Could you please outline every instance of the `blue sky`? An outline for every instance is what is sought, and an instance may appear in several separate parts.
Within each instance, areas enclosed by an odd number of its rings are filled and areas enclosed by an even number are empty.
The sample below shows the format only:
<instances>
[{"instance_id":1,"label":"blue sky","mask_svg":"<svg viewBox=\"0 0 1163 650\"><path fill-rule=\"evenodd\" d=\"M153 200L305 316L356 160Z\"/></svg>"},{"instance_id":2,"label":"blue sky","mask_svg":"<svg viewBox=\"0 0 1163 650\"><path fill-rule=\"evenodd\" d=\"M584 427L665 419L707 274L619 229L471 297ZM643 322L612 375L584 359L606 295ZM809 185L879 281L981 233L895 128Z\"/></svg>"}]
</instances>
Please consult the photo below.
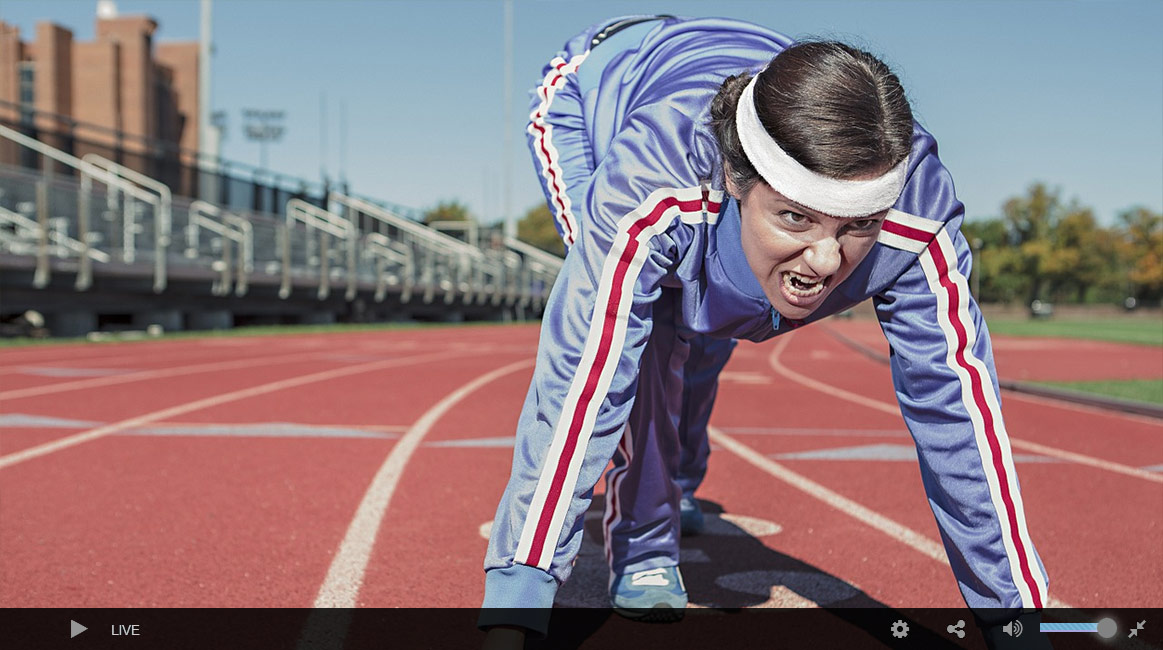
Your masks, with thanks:
<instances>
[{"instance_id":1,"label":"blue sky","mask_svg":"<svg viewBox=\"0 0 1163 650\"><path fill-rule=\"evenodd\" d=\"M512 207L518 215L542 200L523 141L529 90L563 42L589 24L629 12L728 16L760 23L793 36L837 37L865 48L885 59L901 76L919 120L936 136L970 218L997 216L1002 202L1039 180L1094 209L1102 223L1111 223L1116 213L1136 204L1163 211L1163 2L1080 1L802 2L700 2L514 1L513 120L503 119L503 4L498 0L455 1L447 0L217 0L214 5L213 105L229 115L225 157L257 165L259 148L242 137L241 109L248 107L286 110L285 139L269 148L270 166L281 173L318 181L323 165L334 178L340 172L340 112L346 113L344 172L357 193L423 209L445 199L460 199L487 222L502 217L505 131L512 133ZM36 22L47 19L70 28L78 40L92 39L96 0L2 0L0 19L18 25L25 39L32 39ZM157 41L194 40L200 35L198 0L121 1L116 4L121 14L149 14L158 20ZM319 117L322 93L327 96L327 124ZM328 147L320 147L324 128Z\"/></svg>"}]
</instances>

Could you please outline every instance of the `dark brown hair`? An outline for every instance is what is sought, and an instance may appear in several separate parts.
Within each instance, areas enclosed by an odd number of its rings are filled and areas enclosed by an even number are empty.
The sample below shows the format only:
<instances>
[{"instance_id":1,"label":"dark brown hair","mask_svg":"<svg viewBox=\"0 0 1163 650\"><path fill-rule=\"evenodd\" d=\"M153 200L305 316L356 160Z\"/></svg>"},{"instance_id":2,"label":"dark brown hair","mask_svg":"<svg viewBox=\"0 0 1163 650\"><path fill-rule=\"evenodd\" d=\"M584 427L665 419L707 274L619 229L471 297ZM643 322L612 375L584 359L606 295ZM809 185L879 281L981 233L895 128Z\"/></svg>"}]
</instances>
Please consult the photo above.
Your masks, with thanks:
<instances>
[{"instance_id":1,"label":"dark brown hair","mask_svg":"<svg viewBox=\"0 0 1163 650\"><path fill-rule=\"evenodd\" d=\"M883 62L866 52L835 41L800 42L778 54L758 77L755 92L757 113L766 130L785 152L809 170L832 178L847 179L883 172L905 159L910 151L913 122L910 106L898 78ZM723 160L739 192L745 196L760 178L742 148L735 128L735 112L741 93L752 77L742 74L726 78L711 105L711 122Z\"/></svg>"}]
</instances>

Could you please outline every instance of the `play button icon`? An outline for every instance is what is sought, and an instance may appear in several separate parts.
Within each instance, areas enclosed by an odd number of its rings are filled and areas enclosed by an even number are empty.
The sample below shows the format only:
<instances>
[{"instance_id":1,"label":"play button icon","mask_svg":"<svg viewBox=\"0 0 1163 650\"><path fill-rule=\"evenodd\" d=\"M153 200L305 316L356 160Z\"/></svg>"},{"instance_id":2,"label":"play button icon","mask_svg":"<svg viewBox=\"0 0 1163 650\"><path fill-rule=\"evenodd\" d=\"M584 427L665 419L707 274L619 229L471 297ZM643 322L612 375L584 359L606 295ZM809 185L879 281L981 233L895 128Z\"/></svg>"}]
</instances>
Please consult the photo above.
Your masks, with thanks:
<instances>
[{"instance_id":1,"label":"play button icon","mask_svg":"<svg viewBox=\"0 0 1163 650\"><path fill-rule=\"evenodd\" d=\"M80 634L84 632L89 628L81 624L71 620L71 634L70 638L73 638Z\"/></svg>"}]
</instances>

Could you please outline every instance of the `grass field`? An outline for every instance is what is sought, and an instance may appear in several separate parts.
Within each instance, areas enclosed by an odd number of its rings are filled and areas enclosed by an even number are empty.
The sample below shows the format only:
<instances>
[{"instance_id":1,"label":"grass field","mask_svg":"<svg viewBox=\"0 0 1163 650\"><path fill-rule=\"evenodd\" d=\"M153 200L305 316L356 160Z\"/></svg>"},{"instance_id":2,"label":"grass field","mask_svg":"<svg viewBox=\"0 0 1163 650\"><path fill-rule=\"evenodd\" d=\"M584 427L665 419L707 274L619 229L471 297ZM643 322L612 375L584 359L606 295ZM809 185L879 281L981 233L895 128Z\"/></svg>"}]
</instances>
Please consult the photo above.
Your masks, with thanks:
<instances>
[{"instance_id":1,"label":"grass field","mask_svg":"<svg viewBox=\"0 0 1163 650\"><path fill-rule=\"evenodd\" d=\"M1065 382L1032 382L1040 385L1140 402L1163 405L1163 379L1158 380L1121 380L1099 381Z\"/></svg>"},{"instance_id":2,"label":"grass field","mask_svg":"<svg viewBox=\"0 0 1163 650\"><path fill-rule=\"evenodd\" d=\"M1077 319L1079 320L1053 319L1044 320L992 318L987 320L989 330L992 334L1016 336L1077 338L1159 346L1163 346L1163 319L1137 317L1133 318Z\"/></svg>"}]
</instances>

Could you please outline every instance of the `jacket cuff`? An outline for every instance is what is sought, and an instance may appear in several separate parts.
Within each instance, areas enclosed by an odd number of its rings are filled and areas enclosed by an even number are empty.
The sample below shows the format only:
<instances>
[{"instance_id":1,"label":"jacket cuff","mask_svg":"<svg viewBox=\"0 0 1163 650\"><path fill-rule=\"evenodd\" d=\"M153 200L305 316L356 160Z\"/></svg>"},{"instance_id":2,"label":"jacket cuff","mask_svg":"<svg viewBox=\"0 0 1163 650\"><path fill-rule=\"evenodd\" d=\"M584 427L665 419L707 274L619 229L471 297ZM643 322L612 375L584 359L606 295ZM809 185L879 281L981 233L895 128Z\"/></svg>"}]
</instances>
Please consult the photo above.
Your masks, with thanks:
<instances>
[{"instance_id":1,"label":"jacket cuff","mask_svg":"<svg viewBox=\"0 0 1163 650\"><path fill-rule=\"evenodd\" d=\"M542 637L547 635L551 610L558 586L556 580L548 573L538 568L520 564L502 568L497 568L486 571L485 596L477 626L482 629L499 625L509 625L523 627Z\"/></svg>"}]
</instances>

